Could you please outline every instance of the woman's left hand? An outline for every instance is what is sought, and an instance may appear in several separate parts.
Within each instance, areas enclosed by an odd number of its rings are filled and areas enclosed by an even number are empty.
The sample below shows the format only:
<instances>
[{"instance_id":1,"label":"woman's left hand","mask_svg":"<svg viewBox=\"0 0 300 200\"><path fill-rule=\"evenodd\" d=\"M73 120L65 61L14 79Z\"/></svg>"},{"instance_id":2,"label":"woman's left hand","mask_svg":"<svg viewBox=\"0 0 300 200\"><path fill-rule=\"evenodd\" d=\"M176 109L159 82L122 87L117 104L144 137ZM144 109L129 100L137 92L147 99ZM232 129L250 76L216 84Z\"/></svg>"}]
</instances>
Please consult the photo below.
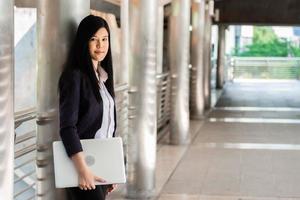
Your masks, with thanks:
<instances>
[{"instance_id":1,"label":"woman's left hand","mask_svg":"<svg viewBox=\"0 0 300 200\"><path fill-rule=\"evenodd\" d=\"M112 185L108 185L107 189L107 193L111 193L112 192L117 188L117 184L110 184Z\"/></svg>"}]
</instances>

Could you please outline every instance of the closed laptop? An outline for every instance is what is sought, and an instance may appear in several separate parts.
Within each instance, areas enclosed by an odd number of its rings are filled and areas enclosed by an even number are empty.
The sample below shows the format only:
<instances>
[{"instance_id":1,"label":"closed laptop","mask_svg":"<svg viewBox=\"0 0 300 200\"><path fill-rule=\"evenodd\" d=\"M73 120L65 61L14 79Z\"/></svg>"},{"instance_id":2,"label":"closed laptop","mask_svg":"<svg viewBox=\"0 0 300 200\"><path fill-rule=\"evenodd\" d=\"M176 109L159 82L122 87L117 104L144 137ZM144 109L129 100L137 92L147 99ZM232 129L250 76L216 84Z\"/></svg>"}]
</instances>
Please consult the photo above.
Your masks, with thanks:
<instances>
[{"instance_id":1,"label":"closed laptop","mask_svg":"<svg viewBox=\"0 0 300 200\"><path fill-rule=\"evenodd\" d=\"M113 138L99 139L91 139L81 140L82 147L86 162L93 174L102 178L107 182L104 183L96 182L96 185L124 183L126 182L123 148L122 139L118 137ZM55 184L57 188L76 187L78 186L78 174L72 160L68 157L64 147L62 141L53 142L54 171L55 173Z\"/></svg>"}]
</instances>

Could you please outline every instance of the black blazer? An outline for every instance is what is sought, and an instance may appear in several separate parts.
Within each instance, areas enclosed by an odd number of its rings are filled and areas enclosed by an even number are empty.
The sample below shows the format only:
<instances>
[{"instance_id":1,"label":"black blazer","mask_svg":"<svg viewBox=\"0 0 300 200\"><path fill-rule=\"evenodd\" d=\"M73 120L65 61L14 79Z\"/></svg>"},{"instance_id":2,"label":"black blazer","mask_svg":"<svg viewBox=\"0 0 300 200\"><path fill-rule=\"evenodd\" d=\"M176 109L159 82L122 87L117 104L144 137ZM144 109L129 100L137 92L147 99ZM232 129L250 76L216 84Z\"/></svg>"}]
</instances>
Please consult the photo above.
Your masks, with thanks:
<instances>
[{"instance_id":1,"label":"black blazer","mask_svg":"<svg viewBox=\"0 0 300 200\"><path fill-rule=\"evenodd\" d=\"M59 82L59 103L60 125L60 135L66 150L69 157L83 150L79 139L90 139L94 137L98 129L101 128L103 112L103 108L102 99L99 104L93 92L91 82L85 74L78 70L73 70L64 72L62 75ZM116 106L114 107L115 129L113 135L115 135L116 125Z\"/></svg>"}]
</instances>

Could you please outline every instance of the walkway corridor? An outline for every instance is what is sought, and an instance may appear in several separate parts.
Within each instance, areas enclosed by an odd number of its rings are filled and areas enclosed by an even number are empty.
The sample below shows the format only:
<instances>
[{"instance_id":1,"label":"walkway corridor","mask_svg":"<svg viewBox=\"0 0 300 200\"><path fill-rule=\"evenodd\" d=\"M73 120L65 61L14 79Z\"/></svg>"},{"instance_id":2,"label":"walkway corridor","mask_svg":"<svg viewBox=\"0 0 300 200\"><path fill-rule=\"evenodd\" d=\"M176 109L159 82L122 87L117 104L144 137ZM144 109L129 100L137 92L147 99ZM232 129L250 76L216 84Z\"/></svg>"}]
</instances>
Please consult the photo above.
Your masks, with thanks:
<instances>
[{"instance_id":1,"label":"walkway corridor","mask_svg":"<svg viewBox=\"0 0 300 200\"><path fill-rule=\"evenodd\" d=\"M159 200L252 200L256 199L263 200L284 200L300 199L300 100L300 82L262 82L258 83L244 82L237 83L228 83L219 101L204 122L191 121L191 131L194 136L190 146L172 146L160 144L158 151L157 184L157 193Z\"/></svg>"},{"instance_id":2,"label":"walkway corridor","mask_svg":"<svg viewBox=\"0 0 300 200\"><path fill-rule=\"evenodd\" d=\"M228 84L216 106L212 111L207 120L200 129L195 139L164 188L161 199L180 199L175 196L185 194L187 199L260 199L257 197L267 197L271 199L300 197L300 131L300 110L295 108L300 106L300 83L296 82L271 83L267 82L256 83L246 82ZM296 109L287 109L291 107Z\"/></svg>"}]
</instances>

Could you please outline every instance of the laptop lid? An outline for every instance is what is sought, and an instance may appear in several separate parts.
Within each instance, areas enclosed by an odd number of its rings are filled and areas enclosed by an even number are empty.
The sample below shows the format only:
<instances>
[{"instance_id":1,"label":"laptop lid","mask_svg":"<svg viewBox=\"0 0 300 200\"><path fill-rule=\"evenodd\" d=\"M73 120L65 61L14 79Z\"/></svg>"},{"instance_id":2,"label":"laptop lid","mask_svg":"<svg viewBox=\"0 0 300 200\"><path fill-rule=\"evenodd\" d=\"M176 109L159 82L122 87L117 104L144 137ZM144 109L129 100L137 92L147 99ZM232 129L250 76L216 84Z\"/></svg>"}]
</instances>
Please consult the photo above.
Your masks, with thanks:
<instances>
[{"instance_id":1,"label":"laptop lid","mask_svg":"<svg viewBox=\"0 0 300 200\"><path fill-rule=\"evenodd\" d=\"M107 181L104 183L96 182L95 185L103 185L121 183L125 183L126 181L124 161L123 148L122 139L119 137L113 137L115 138L97 139L92 139L80 140L82 145L83 151L85 158L87 164L93 173L93 174L102 178ZM78 174L72 160L68 157L63 144L62 141L54 141L53 144L54 172L55 172L55 182L56 188L77 187L79 183L78 180Z\"/></svg>"}]
</instances>

